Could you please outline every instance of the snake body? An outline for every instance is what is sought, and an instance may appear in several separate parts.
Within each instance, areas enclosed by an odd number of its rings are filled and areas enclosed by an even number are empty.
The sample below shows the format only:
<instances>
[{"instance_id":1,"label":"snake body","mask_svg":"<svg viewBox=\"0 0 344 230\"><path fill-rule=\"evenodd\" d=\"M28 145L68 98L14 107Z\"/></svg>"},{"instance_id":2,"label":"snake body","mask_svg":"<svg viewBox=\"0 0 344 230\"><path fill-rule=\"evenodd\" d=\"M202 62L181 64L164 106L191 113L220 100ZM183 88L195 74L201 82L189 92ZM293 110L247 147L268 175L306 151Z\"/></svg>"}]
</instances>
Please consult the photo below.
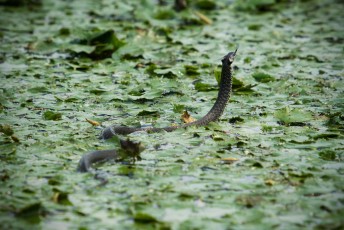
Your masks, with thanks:
<instances>
[{"instance_id":1,"label":"snake body","mask_svg":"<svg viewBox=\"0 0 344 230\"><path fill-rule=\"evenodd\" d=\"M204 116L200 119L193 122L184 124L180 126L173 126L161 128L140 128L123 126L119 126L113 125L105 128L101 134L101 138L106 140L116 135L126 135L135 132L139 131L156 132L165 131L170 132L175 130L179 128L185 128L191 126L203 126L215 121L220 118L223 113L226 106L232 90L232 64L234 60L237 50L233 51L235 52L230 52L222 58L222 63L221 80L220 82L218 96L215 103L209 112ZM103 150L91 152L84 155L79 162L78 169L79 172L87 172L93 163L106 160L119 158L119 155L117 151L113 149L114 150Z\"/></svg>"}]
</instances>

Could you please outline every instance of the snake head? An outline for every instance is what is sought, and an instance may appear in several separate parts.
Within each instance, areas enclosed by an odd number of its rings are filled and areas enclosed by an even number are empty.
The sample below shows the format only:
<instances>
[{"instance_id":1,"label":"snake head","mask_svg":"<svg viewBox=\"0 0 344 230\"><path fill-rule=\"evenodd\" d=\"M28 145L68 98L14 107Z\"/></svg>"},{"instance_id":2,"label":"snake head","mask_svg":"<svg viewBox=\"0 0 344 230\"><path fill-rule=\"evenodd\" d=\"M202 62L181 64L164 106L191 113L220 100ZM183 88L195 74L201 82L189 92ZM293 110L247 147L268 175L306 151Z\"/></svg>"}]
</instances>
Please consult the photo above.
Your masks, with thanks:
<instances>
[{"instance_id":1,"label":"snake head","mask_svg":"<svg viewBox=\"0 0 344 230\"><path fill-rule=\"evenodd\" d=\"M231 64L234 62L234 59L236 55L238 48L235 48L237 49L233 52L230 52L222 58L222 62L224 63Z\"/></svg>"}]
</instances>

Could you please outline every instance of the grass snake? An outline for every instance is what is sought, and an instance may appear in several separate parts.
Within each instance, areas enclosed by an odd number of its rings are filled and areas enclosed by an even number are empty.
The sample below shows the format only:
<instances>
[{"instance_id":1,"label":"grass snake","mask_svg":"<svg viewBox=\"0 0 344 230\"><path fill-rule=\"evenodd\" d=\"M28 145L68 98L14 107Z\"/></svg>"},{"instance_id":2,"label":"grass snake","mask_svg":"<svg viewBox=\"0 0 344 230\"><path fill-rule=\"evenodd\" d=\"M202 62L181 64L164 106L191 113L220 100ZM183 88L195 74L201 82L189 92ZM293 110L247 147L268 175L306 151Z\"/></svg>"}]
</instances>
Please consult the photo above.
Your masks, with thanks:
<instances>
[{"instance_id":1,"label":"grass snake","mask_svg":"<svg viewBox=\"0 0 344 230\"><path fill-rule=\"evenodd\" d=\"M204 116L200 119L193 122L184 124L179 126L171 126L163 128L137 128L133 127L121 126L114 125L107 127L102 131L101 138L106 140L116 135L126 135L134 132L141 131L155 132L164 131L170 132L179 128L185 128L189 126L203 126L220 118L223 113L226 106L232 90L232 64L236 55L237 49L233 52L230 52L222 58L222 63L221 80L220 82L218 96L215 103L209 112ZM90 152L84 155L79 162L78 166L77 171L82 172L87 172L90 168L92 164L97 162L104 161L112 159L118 159L120 156L119 152L113 149L111 150L102 150ZM139 151L139 146L134 146L130 145L130 141L120 140L121 146L124 147L129 147L129 156L131 152Z\"/></svg>"}]
</instances>

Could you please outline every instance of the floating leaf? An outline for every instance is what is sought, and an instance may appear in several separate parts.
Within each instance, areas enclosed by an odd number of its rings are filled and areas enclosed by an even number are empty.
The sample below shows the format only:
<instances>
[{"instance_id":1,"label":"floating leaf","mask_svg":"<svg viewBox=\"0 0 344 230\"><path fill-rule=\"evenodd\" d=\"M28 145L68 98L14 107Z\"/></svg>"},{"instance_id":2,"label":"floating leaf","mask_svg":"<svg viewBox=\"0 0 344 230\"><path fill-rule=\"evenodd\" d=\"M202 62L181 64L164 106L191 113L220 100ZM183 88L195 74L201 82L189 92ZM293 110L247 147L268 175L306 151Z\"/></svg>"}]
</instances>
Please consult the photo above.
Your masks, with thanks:
<instances>
[{"instance_id":1,"label":"floating leaf","mask_svg":"<svg viewBox=\"0 0 344 230\"><path fill-rule=\"evenodd\" d=\"M71 33L69 28L64 27L59 30L59 34L63 36L67 36L71 34L69 33Z\"/></svg>"},{"instance_id":2,"label":"floating leaf","mask_svg":"<svg viewBox=\"0 0 344 230\"><path fill-rule=\"evenodd\" d=\"M329 117L329 119L327 123L328 126L338 128L340 129L341 127L343 130L344 126L344 114L340 112L336 112L332 113L332 112L328 115Z\"/></svg>"},{"instance_id":3,"label":"floating leaf","mask_svg":"<svg viewBox=\"0 0 344 230\"><path fill-rule=\"evenodd\" d=\"M300 123L312 120L313 118L311 113L306 111L304 111L297 109L290 109L289 107L285 107L285 108L279 110L274 113L276 114L274 114L276 118L285 124Z\"/></svg>"},{"instance_id":4,"label":"floating leaf","mask_svg":"<svg viewBox=\"0 0 344 230\"><path fill-rule=\"evenodd\" d=\"M176 70L169 68L165 68L167 69L155 69L154 72L155 73L161 76L168 78L174 78L178 76L178 74Z\"/></svg>"},{"instance_id":5,"label":"floating leaf","mask_svg":"<svg viewBox=\"0 0 344 230\"><path fill-rule=\"evenodd\" d=\"M37 223L35 224L40 223L43 210L42 204L39 202L35 203L29 204L22 208L17 211L16 214L17 217L22 218L26 220L31 223Z\"/></svg>"},{"instance_id":6,"label":"floating leaf","mask_svg":"<svg viewBox=\"0 0 344 230\"><path fill-rule=\"evenodd\" d=\"M188 75L192 75L190 76L195 75L199 75L200 73L198 71L198 67L196 66L189 65L185 65L184 67L185 69L185 73Z\"/></svg>"},{"instance_id":7,"label":"floating leaf","mask_svg":"<svg viewBox=\"0 0 344 230\"><path fill-rule=\"evenodd\" d=\"M13 141L19 143L20 141L18 137L14 135L12 135L11 138Z\"/></svg>"},{"instance_id":8,"label":"floating leaf","mask_svg":"<svg viewBox=\"0 0 344 230\"><path fill-rule=\"evenodd\" d=\"M201 13L197 11L193 12L199 17L202 22L209 25L212 24L212 20L208 18L208 17Z\"/></svg>"},{"instance_id":9,"label":"floating leaf","mask_svg":"<svg viewBox=\"0 0 344 230\"><path fill-rule=\"evenodd\" d=\"M232 81L232 85L233 91L240 92L253 92L252 88L256 85L245 85L244 82L233 76ZM221 78L221 70L218 68L217 67L214 71L216 82L217 80L218 85L220 84Z\"/></svg>"},{"instance_id":10,"label":"floating leaf","mask_svg":"<svg viewBox=\"0 0 344 230\"><path fill-rule=\"evenodd\" d=\"M92 125L95 126L100 126L101 124L99 122L92 120L86 118L86 121Z\"/></svg>"},{"instance_id":11,"label":"floating leaf","mask_svg":"<svg viewBox=\"0 0 344 230\"><path fill-rule=\"evenodd\" d=\"M154 110L148 111L150 110L144 110L140 111L137 115L138 116L148 116L146 115L153 116L157 116L155 117L159 116L159 115L158 111Z\"/></svg>"},{"instance_id":12,"label":"floating leaf","mask_svg":"<svg viewBox=\"0 0 344 230\"><path fill-rule=\"evenodd\" d=\"M173 19L175 16L175 12L171 9L162 9L158 10L154 15L155 20L156 19L163 20Z\"/></svg>"},{"instance_id":13,"label":"floating leaf","mask_svg":"<svg viewBox=\"0 0 344 230\"><path fill-rule=\"evenodd\" d=\"M29 89L28 91L32 93L48 93L49 91L49 89L45 87L41 86L43 87L34 87Z\"/></svg>"},{"instance_id":14,"label":"floating leaf","mask_svg":"<svg viewBox=\"0 0 344 230\"><path fill-rule=\"evenodd\" d=\"M114 58L119 57L124 60L134 60L139 58L143 58L144 49L139 46L135 43L128 43L118 49L112 56Z\"/></svg>"},{"instance_id":15,"label":"floating leaf","mask_svg":"<svg viewBox=\"0 0 344 230\"><path fill-rule=\"evenodd\" d=\"M276 2L276 0L236 0L235 3L235 8L239 10L246 11L266 11L270 9Z\"/></svg>"},{"instance_id":16,"label":"floating leaf","mask_svg":"<svg viewBox=\"0 0 344 230\"><path fill-rule=\"evenodd\" d=\"M256 73L255 72L252 76L255 80L259 82L264 83L270 82L275 80L275 78L268 74L260 72Z\"/></svg>"},{"instance_id":17,"label":"floating leaf","mask_svg":"<svg viewBox=\"0 0 344 230\"><path fill-rule=\"evenodd\" d=\"M241 87L235 87L235 89L233 84L233 91L237 94L250 94L255 92L253 88L257 85L250 84L249 85L245 85ZM233 81L234 83L234 80Z\"/></svg>"},{"instance_id":18,"label":"floating leaf","mask_svg":"<svg viewBox=\"0 0 344 230\"><path fill-rule=\"evenodd\" d=\"M108 30L104 32L102 31L101 31L93 35L92 35L88 38L84 39L74 42L74 44L80 44L77 46L73 45L73 42L68 48L72 50L77 53L82 52L86 52L91 58L98 59L102 59L106 58L111 57L112 53L119 49L121 47L125 45L125 42L117 38L116 33L112 30ZM81 45L85 45L83 46L79 46Z\"/></svg>"},{"instance_id":19,"label":"floating leaf","mask_svg":"<svg viewBox=\"0 0 344 230\"><path fill-rule=\"evenodd\" d=\"M93 46L78 44L70 44L64 48L66 49L64 50L71 51L77 53L84 53L91 54L95 49L95 47Z\"/></svg>"},{"instance_id":20,"label":"floating leaf","mask_svg":"<svg viewBox=\"0 0 344 230\"><path fill-rule=\"evenodd\" d=\"M264 181L265 184L269 186L275 185L276 183L277 182L271 179L268 179Z\"/></svg>"},{"instance_id":21,"label":"floating leaf","mask_svg":"<svg viewBox=\"0 0 344 230\"><path fill-rule=\"evenodd\" d=\"M15 133L14 132L11 126L6 124L2 124L2 126L0 123L0 133L2 133L6 135L7 136L11 136Z\"/></svg>"},{"instance_id":22,"label":"floating leaf","mask_svg":"<svg viewBox=\"0 0 344 230\"><path fill-rule=\"evenodd\" d=\"M320 158L324 160L330 161L334 161L336 158L336 152L332 150L324 150L326 151L322 151L318 153Z\"/></svg>"},{"instance_id":23,"label":"floating leaf","mask_svg":"<svg viewBox=\"0 0 344 230\"><path fill-rule=\"evenodd\" d=\"M200 9L205 10L212 10L216 8L216 2L212 0L198 0L195 2L195 6Z\"/></svg>"},{"instance_id":24,"label":"floating leaf","mask_svg":"<svg viewBox=\"0 0 344 230\"><path fill-rule=\"evenodd\" d=\"M235 77L233 77L232 84L233 90L236 90L244 87L245 85L243 82Z\"/></svg>"},{"instance_id":25,"label":"floating leaf","mask_svg":"<svg viewBox=\"0 0 344 230\"><path fill-rule=\"evenodd\" d=\"M218 90L218 86L217 88L216 86L205 83L200 82L196 82L195 85L195 89L200 92L206 92L216 90Z\"/></svg>"},{"instance_id":26,"label":"floating leaf","mask_svg":"<svg viewBox=\"0 0 344 230\"><path fill-rule=\"evenodd\" d=\"M240 195L236 198L236 202L239 204L244 206L248 208L251 208L258 204L262 201L262 198L259 196L255 196L249 195L251 196L245 195Z\"/></svg>"},{"instance_id":27,"label":"floating leaf","mask_svg":"<svg viewBox=\"0 0 344 230\"><path fill-rule=\"evenodd\" d=\"M242 122L245 120L241 117L233 117L229 119L229 123L235 123Z\"/></svg>"},{"instance_id":28,"label":"floating leaf","mask_svg":"<svg viewBox=\"0 0 344 230\"><path fill-rule=\"evenodd\" d=\"M108 91L107 90L107 89L102 88L98 87L98 88L91 89L90 92L90 93L98 95L102 94Z\"/></svg>"},{"instance_id":29,"label":"floating leaf","mask_svg":"<svg viewBox=\"0 0 344 230\"><path fill-rule=\"evenodd\" d=\"M231 164L239 160L238 158L228 157L226 158L222 158L221 160L226 164Z\"/></svg>"},{"instance_id":30,"label":"floating leaf","mask_svg":"<svg viewBox=\"0 0 344 230\"><path fill-rule=\"evenodd\" d=\"M70 203L68 196L70 195L68 193L59 191L55 191L55 193L54 193L52 198L53 202L63 205L72 205L71 201Z\"/></svg>"},{"instance_id":31,"label":"floating leaf","mask_svg":"<svg viewBox=\"0 0 344 230\"><path fill-rule=\"evenodd\" d=\"M135 212L134 219L137 222L151 223L159 221L153 216L148 213L140 212L136 213Z\"/></svg>"},{"instance_id":32,"label":"floating leaf","mask_svg":"<svg viewBox=\"0 0 344 230\"><path fill-rule=\"evenodd\" d=\"M196 121L196 119L191 116L187 111L183 111L185 112L181 115L181 119L182 119L184 123L190 123Z\"/></svg>"},{"instance_id":33,"label":"floating leaf","mask_svg":"<svg viewBox=\"0 0 344 230\"><path fill-rule=\"evenodd\" d=\"M176 113L180 113L184 111L185 110L185 106L181 104L174 104L173 107L173 111Z\"/></svg>"},{"instance_id":34,"label":"floating leaf","mask_svg":"<svg viewBox=\"0 0 344 230\"><path fill-rule=\"evenodd\" d=\"M124 159L130 158L134 163L137 160L141 160L140 153L145 149L142 143L141 142L131 141L128 137L126 140L122 139L119 140L120 142L121 149L119 151L118 149L120 156Z\"/></svg>"},{"instance_id":35,"label":"floating leaf","mask_svg":"<svg viewBox=\"0 0 344 230\"><path fill-rule=\"evenodd\" d=\"M340 134L338 133L324 133L316 135L312 138L316 140L319 139L329 139L336 138L340 137Z\"/></svg>"},{"instance_id":36,"label":"floating leaf","mask_svg":"<svg viewBox=\"0 0 344 230\"><path fill-rule=\"evenodd\" d=\"M57 120L61 120L62 118L62 114L60 113L55 112L51 111L45 111L43 115L43 118L46 120L52 120L56 121Z\"/></svg>"},{"instance_id":37,"label":"floating leaf","mask_svg":"<svg viewBox=\"0 0 344 230\"><path fill-rule=\"evenodd\" d=\"M258 31L259 31L262 26L263 28L263 25L259 24L250 24L248 27L249 30ZM245 59L245 63L249 63L248 59L246 57Z\"/></svg>"}]
</instances>

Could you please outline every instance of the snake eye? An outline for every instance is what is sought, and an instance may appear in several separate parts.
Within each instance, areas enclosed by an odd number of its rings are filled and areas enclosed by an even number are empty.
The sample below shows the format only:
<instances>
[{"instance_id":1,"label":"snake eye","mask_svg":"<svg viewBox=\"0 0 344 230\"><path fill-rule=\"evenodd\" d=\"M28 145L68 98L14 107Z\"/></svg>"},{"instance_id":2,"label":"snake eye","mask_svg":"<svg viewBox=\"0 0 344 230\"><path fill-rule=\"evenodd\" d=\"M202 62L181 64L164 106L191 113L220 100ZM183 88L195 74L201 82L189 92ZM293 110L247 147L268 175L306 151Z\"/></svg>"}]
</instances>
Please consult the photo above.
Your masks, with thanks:
<instances>
[{"instance_id":1,"label":"snake eye","mask_svg":"<svg viewBox=\"0 0 344 230\"><path fill-rule=\"evenodd\" d=\"M234 53L230 53L228 56L228 60L231 64L234 60L235 54Z\"/></svg>"},{"instance_id":2,"label":"snake eye","mask_svg":"<svg viewBox=\"0 0 344 230\"><path fill-rule=\"evenodd\" d=\"M229 63L233 63L234 59L236 55L237 50L238 48L233 52L230 52L226 55L223 57L221 61L223 62L228 61Z\"/></svg>"},{"instance_id":3,"label":"snake eye","mask_svg":"<svg viewBox=\"0 0 344 230\"><path fill-rule=\"evenodd\" d=\"M234 61L235 53L233 52L228 53L224 58L223 61L225 60L229 62L230 63L232 63Z\"/></svg>"},{"instance_id":4,"label":"snake eye","mask_svg":"<svg viewBox=\"0 0 344 230\"><path fill-rule=\"evenodd\" d=\"M228 55L228 60L231 64L233 62L236 55L236 53L238 49L238 46L234 52L232 52L228 53L227 57Z\"/></svg>"}]
</instances>

